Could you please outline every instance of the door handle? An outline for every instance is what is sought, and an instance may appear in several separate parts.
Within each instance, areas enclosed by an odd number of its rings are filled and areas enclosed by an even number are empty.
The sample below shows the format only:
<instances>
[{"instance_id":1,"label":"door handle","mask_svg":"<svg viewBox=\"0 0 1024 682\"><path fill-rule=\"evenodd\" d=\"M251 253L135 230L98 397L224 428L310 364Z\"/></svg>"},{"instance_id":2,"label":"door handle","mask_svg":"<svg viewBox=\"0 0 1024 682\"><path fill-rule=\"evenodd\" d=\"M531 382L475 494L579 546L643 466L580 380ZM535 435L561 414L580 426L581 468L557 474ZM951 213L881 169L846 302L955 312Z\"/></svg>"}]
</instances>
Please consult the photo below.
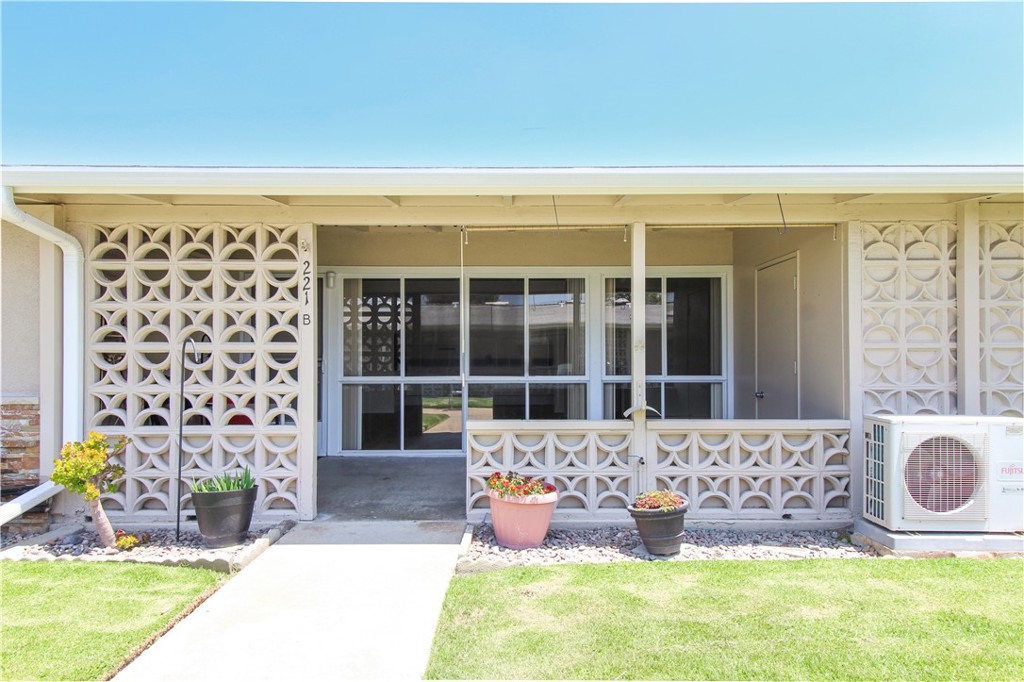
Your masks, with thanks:
<instances>
[{"instance_id":1,"label":"door handle","mask_svg":"<svg viewBox=\"0 0 1024 682\"><path fill-rule=\"evenodd\" d=\"M640 405L631 407L623 413L623 418L629 418L633 414L640 411L648 412L652 412L660 418L664 418L662 414L656 409L648 405L645 402Z\"/></svg>"},{"instance_id":2,"label":"door handle","mask_svg":"<svg viewBox=\"0 0 1024 682\"><path fill-rule=\"evenodd\" d=\"M764 399L765 395L763 391L758 391L754 393L755 397L756 398L760 400Z\"/></svg>"}]
</instances>

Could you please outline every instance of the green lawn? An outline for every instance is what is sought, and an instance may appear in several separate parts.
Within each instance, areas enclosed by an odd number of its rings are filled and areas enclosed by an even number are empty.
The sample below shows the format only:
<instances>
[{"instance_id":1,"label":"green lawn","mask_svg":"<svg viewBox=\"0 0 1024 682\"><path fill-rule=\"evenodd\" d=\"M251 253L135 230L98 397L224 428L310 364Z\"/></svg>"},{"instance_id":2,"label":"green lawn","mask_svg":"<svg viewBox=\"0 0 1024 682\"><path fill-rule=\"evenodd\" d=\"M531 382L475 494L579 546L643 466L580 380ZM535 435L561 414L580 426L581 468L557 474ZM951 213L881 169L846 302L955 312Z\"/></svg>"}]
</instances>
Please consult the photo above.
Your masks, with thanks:
<instances>
[{"instance_id":1,"label":"green lawn","mask_svg":"<svg viewBox=\"0 0 1024 682\"><path fill-rule=\"evenodd\" d=\"M133 564L67 562L0 562L0 596L2 607L0 666L0 680L40 679L61 680L98 680L110 672L136 647L165 626L197 597L227 578L224 574L206 570Z\"/></svg>"},{"instance_id":2,"label":"green lawn","mask_svg":"<svg viewBox=\"0 0 1024 682\"><path fill-rule=\"evenodd\" d=\"M959 679L1024 680L1024 560L848 560L658 562L510 569L455 578L449 588L426 676L431 679L654 679L677 680Z\"/></svg>"},{"instance_id":3,"label":"green lawn","mask_svg":"<svg viewBox=\"0 0 1024 682\"><path fill-rule=\"evenodd\" d=\"M450 418L448 414L428 413L422 414L422 428L423 432L427 431Z\"/></svg>"},{"instance_id":4,"label":"green lawn","mask_svg":"<svg viewBox=\"0 0 1024 682\"><path fill-rule=\"evenodd\" d=\"M452 409L461 409L462 404L462 400L461 396L453 396L451 397L439 397L423 398L422 402L423 406L429 408ZM472 408L489 408L493 407L493 398L482 398L470 397L468 400L468 406Z\"/></svg>"}]
</instances>

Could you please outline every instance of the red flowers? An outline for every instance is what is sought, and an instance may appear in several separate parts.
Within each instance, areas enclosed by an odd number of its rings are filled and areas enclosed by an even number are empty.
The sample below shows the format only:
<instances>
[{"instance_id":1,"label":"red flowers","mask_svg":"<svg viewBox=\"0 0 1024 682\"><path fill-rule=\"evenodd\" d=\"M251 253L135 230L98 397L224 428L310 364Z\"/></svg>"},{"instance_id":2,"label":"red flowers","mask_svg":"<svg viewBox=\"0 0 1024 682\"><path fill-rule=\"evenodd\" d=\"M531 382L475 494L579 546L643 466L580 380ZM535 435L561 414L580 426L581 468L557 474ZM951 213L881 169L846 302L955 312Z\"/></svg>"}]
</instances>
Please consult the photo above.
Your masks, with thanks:
<instances>
[{"instance_id":1,"label":"red flowers","mask_svg":"<svg viewBox=\"0 0 1024 682\"><path fill-rule=\"evenodd\" d=\"M540 479L527 477L511 471L506 475L495 471L487 480L487 486L503 496L512 497L520 497L532 495L541 495L557 491L555 486Z\"/></svg>"}]
</instances>

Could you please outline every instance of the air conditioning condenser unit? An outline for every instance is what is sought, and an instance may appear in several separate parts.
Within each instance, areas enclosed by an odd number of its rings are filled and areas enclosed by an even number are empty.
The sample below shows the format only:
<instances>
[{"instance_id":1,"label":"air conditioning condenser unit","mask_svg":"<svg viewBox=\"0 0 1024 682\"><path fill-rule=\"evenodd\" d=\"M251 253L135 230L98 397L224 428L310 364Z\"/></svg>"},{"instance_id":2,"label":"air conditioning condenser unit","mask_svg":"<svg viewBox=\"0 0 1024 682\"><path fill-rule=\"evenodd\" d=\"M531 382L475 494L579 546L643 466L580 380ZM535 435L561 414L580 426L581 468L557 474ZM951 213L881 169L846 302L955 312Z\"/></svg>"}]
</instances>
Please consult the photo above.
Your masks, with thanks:
<instances>
[{"instance_id":1,"label":"air conditioning condenser unit","mask_svg":"<svg viewBox=\"0 0 1024 682\"><path fill-rule=\"evenodd\" d=\"M943 531L1024 532L1024 419L1003 417L873 415L864 419L865 441L864 517L893 531Z\"/></svg>"}]
</instances>

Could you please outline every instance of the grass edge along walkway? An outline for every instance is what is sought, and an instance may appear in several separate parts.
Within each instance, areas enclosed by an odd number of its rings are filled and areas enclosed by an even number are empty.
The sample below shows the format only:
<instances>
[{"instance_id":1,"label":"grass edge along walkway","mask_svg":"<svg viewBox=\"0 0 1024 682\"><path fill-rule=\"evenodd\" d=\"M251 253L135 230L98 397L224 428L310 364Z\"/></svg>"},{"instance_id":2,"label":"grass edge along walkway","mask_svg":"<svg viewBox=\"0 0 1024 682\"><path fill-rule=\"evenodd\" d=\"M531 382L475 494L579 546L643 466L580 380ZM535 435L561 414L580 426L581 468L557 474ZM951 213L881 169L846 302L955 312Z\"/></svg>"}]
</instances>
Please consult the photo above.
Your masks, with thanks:
<instances>
[{"instance_id":1,"label":"grass edge along walkway","mask_svg":"<svg viewBox=\"0 0 1024 682\"><path fill-rule=\"evenodd\" d=\"M24 562L0 561L0 593L3 611L2 637L4 642L0 656L0 679L56 679L69 680L108 679L222 585L228 576L203 569L109 562Z\"/></svg>"},{"instance_id":2,"label":"grass edge along walkway","mask_svg":"<svg viewBox=\"0 0 1024 682\"><path fill-rule=\"evenodd\" d=\"M447 594L426 674L427 679L548 679L784 680L855 679L1024 679L1024 611L1021 607L1024 561L1012 559L864 560L820 560L790 561L708 561L598 564L509 569L454 578Z\"/></svg>"}]
</instances>

